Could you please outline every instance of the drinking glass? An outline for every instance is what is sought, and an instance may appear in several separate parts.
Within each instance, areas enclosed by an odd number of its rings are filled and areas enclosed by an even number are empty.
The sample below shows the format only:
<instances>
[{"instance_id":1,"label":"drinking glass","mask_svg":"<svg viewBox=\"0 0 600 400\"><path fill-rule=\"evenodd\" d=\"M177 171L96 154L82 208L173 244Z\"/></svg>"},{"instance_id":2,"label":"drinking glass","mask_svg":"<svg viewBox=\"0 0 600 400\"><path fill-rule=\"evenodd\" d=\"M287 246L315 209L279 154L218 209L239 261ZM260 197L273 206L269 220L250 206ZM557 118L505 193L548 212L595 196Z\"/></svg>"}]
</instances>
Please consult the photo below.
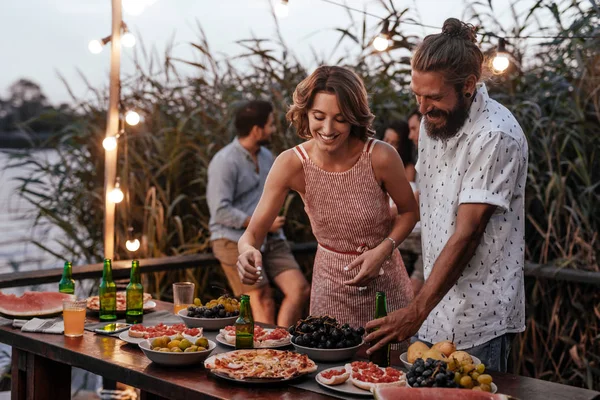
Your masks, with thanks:
<instances>
[{"instance_id":1,"label":"drinking glass","mask_svg":"<svg viewBox=\"0 0 600 400\"><path fill-rule=\"evenodd\" d=\"M194 283L188 282L179 282L173 284L173 291L174 313L177 314L181 310L186 308L193 304L193 298L195 286Z\"/></svg>"},{"instance_id":2,"label":"drinking glass","mask_svg":"<svg viewBox=\"0 0 600 400\"><path fill-rule=\"evenodd\" d=\"M87 301L84 299L82 300L64 300L63 303L64 335L68 337L79 337L83 335L84 331Z\"/></svg>"}]
</instances>

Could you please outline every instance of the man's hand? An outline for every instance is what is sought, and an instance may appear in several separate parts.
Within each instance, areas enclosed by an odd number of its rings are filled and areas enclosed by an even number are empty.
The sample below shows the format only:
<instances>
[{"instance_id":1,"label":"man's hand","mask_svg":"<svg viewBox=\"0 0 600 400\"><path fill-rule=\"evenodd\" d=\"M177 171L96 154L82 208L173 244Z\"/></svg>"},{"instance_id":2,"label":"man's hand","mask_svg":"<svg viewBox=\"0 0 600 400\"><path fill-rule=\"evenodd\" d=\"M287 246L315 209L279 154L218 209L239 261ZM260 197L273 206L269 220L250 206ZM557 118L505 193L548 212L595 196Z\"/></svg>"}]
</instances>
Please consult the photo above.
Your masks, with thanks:
<instances>
[{"instance_id":1,"label":"man's hand","mask_svg":"<svg viewBox=\"0 0 600 400\"><path fill-rule=\"evenodd\" d=\"M274 233L275 233L280 229L282 228L285 223L285 217L281 216L277 216L274 221L269 230L269 232Z\"/></svg>"},{"instance_id":2,"label":"man's hand","mask_svg":"<svg viewBox=\"0 0 600 400\"><path fill-rule=\"evenodd\" d=\"M379 329L369 334L365 339L365 342L375 344L367 350L367 355L381 348L388 343L393 342L400 342L410 338L417 332L424 320L411 306L405 308L399 309L389 314L388 316L368 322L365 328L368 332L373 329Z\"/></svg>"}]
</instances>

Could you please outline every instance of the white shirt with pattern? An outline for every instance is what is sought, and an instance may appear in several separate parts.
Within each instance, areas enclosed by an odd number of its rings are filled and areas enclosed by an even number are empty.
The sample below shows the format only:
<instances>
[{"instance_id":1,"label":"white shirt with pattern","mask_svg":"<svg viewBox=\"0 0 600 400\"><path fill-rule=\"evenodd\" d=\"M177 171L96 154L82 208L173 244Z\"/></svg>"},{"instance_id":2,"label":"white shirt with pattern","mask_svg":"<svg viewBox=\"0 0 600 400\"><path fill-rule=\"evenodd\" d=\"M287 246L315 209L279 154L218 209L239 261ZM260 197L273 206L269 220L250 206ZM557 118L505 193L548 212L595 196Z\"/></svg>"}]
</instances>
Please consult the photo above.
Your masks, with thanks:
<instances>
[{"instance_id":1,"label":"white shirt with pattern","mask_svg":"<svg viewBox=\"0 0 600 400\"><path fill-rule=\"evenodd\" d=\"M424 122L421 127L417 167L420 204L424 273L426 280L431 273L434 263L455 230L458 207L464 203L484 203L498 206L487 226L474 255L455 284L430 314L419 330L419 338L433 343L443 340L453 340L458 349L467 349L482 344L506 333L523 331L525 327L524 270L524 202L528 157L527 141L517 121L505 107L489 97L485 85L479 85L467 119L457 135L446 141L433 139L427 135Z\"/></svg>"}]
</instances>

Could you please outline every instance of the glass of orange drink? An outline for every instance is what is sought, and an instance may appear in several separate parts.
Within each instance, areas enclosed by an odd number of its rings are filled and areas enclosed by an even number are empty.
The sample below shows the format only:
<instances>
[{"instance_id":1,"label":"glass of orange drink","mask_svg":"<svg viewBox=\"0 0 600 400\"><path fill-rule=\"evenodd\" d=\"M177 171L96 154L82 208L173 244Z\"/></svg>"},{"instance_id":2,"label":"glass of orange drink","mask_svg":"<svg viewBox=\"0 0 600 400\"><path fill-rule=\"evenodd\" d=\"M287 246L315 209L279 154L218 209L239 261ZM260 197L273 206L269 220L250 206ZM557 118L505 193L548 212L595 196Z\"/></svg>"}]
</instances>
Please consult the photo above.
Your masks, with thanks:
<instances>
[{"instance_id":1,"label":"glass of orange drink","mask_svg":"<svg viewBox=\"0 0 600 400\"><path fill-rule=\"evenodd\" d=\"M78 337L83 336L86 312L87 301L84 299L82 300L64 300L63 303L64 335L68 337Z\"/></svg>"},{"instance_id":2,"label":"glass of orange drink","mask_svg":"<svg viewBox=\"0 0 600 400\"><path fill-rule=\"evenodd\" d=\"M174 310L174 314L178 314L179 311L187 308L193 304L194 291L195 287L194 283L188 282L178 282L173 284L173 294Z\"/></svg>"}]
</instances>

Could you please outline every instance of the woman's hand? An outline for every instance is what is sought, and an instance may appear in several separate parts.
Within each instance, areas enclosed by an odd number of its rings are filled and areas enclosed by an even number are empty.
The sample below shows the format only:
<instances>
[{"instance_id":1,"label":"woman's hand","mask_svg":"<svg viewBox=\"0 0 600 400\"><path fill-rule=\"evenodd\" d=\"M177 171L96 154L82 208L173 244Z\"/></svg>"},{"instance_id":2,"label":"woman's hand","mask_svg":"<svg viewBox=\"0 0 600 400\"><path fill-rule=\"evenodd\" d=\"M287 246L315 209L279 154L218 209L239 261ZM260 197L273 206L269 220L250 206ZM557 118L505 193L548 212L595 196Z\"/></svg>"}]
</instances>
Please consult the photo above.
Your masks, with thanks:
<instances>
[{"instance_id":1,"label":"woman's hand","mask_svg":"<svg viewBox=\"0 0 600 400\"><path fill-rule=\"evenodd\" d=\"M375 279L380 275L382 270L381 268L383 263L391 253L392 251L391 247L393 246L389 240L385 240L380 245L373 249L367 251L360 255L346 267L344 269L350 271L360 266L360 270L354 278L348 281L344 282L345 285L352 286L364 287Z\"/></svg>"},{"instance_id":2,"label":"woman's hand","mask_svg":"<svg viewBox=\"0 0 600 400\"><path fill-rule=\"evenodd\" d=\"M239 255L237 265L238 273L243 284L248 285L254 285L258 280L262 280L262 255L258 249L251 247Z\"/></svg>"}]
</instances>

